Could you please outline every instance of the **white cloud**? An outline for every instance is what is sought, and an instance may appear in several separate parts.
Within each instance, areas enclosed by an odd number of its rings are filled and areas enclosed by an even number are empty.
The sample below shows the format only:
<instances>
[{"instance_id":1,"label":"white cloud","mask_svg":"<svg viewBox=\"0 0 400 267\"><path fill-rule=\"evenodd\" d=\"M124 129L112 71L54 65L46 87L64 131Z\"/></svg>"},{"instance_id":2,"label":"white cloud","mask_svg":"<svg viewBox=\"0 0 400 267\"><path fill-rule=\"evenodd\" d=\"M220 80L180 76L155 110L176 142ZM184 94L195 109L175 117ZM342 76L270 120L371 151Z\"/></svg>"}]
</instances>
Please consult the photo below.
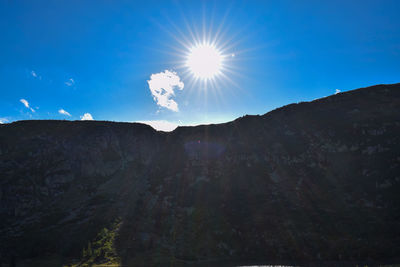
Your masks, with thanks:
<instances>
[{"instance_id":1,"label":"white cloud","mask_svg":"<svg viewBox=\"0 0 400 267\"><path fill-rule=\"evenodd\" d=\"M65 85L70 86L74 85L75 83L74 79L73 78L69 78L71 79L67 79L69 80L65 82Z\"/></svg>"},{"instance_id":2,"label":"white cloud","mask_svg":"<svg viewBox=\"0 0 400 267\"><path fill-rule=\"evenodd\" d=\"M8 119L4 118L0 118L0 124L3 124L8 122Z\"/></svg>"},{"instance_id":3,"label":"white cloud","mask_svg":"<svg viewBox=\"0 0 400 267\"><path fill-rule=\"evenodd\" d=\"M35 110L29 106L29 102L28 101L24 99L20 99L20 101L25 107L29 109L33 112L35 112Z\"/></svg>"},{"instance_id":4,"label":"white cloud","mask_svg":"<svg viewBox=\"0 0 400 267\"><path fill-rule=\"evenodd\" d=\"M71 116L71 114L63 109L58 110L59 113L63 115L70 116Z\"/></svg>"},{"instance_id":5,"label":"white cloud","mask_svg":"<svg viewBox=\"0 0 400 267\"><path fill-rule=\"evenodd\" d=\"M86 113L82 116L80 116L81 120L93 120L93 118L91 114L90 113Z\"/></svg>"},{"instance_id":6,"label":"white cloud","mask_svg":"<svg viewBox=\"0 0 400 267\"><path fill-rule=\"evenodd\" d=\"M23 99L20 99L20 102L23 103L26 108L29 108L29 104L27 100Z\"/></svg>"},{"instance_id":7,"label":"white cloud","mask_svg":"<svg viewBox=\"0 0 400 267\"><path fill-rule=\"evenodd\" d=\"M335 94L337 94L341 92L341 90L339 89L335 89Z\"/></svg>"},{"instance_id":8,"label":"white cloud","mask_svg":"<svg viewBox=\"0 0 400 267\"><path fill-rule=\"evenodd\" d=\"M138 121L136 122L141 123L149 125L155 129L156 130L168 132L172 131L178 127L178 124L176 123L170 122L163 120L155 120L151 121Z\"/></svg>"},{"instance_id":9,"label":"white cloud","mask_svg":"<svg viewBox=\"0 0 400 267\"><path fill-rule=\"evenodd\" d=\"M33 69L30 74L35 78L36 78L40 80L43 78L37 74Z\"/></svg>"},{"instance_id":10,"label":"white cloud","mask_svg":"<svg viewBox=\"0 0 400 267\"><path fill-rule=\"evenodd\" d=\"M147 81L154 100L158 103L156 104L176 112L179 110L178 105L172 98L175 94L174 89L183 90L184 84L180 79L176 72L166 70L162 72L150 75L150 80Z\"/></svg>"}]
</instances>

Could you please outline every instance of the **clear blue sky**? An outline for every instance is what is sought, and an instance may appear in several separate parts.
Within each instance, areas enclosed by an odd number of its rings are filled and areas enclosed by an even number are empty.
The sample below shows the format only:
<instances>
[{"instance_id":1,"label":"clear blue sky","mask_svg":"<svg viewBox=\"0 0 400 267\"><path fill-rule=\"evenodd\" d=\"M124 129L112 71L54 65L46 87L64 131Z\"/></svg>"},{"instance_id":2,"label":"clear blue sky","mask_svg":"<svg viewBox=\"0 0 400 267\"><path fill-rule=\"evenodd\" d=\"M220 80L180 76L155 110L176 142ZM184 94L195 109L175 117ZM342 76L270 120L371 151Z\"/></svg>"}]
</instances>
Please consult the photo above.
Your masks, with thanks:
<instances>
[{"instance_id":1,"label":"clear blue sky","mask_svg":"<svg viewBox=\"0 0 400 267\"><path fill-rule=\"evenodd\" d=\"M246 114L263 114L274 108L290 103L310 100L334 94L336 89L343 91L376 84L400 82L400 0L357 1L165 1L24 1L0 0L0 89L0 121L5 122L28 119L59 119L78 120L87 112L96 120L129 121L165 121L184 125L227 121ZM194 36L201 42L204 31L208 39L214 38L219 31L217 48L221 48L224 54L233 56L224 61L225 69L224 76L216 77L213 86L204 82L194 82L181 63ZM183 89L175 87L173 99L179 107L178 111L158 106L149 88L150 76L167 70L175 73L184 85ZM27 100L26 106L21 99Z\"/></svg>"}]
</instances>

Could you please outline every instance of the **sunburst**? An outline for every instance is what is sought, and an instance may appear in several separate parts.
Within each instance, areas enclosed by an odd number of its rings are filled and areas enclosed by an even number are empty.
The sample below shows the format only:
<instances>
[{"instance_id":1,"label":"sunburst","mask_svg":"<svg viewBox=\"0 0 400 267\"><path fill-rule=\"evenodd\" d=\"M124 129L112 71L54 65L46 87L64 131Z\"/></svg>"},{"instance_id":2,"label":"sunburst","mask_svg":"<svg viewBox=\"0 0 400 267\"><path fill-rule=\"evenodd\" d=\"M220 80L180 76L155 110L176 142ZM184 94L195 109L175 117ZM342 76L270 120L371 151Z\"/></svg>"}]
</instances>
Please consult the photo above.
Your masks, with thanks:
<instances>
[{"instance_id":1,"label":"sunburst","mask_svg":"<svg viewBox=\"0 0 400 267\"><path fill-rule=\"evenodd\" d=\"M171 61L169 61L172 70L177 73L185 85L185 90L181 92L181 97L185 98L184 103L203 103L205 110L208 110L207 106L211 99L213 103L219 102L220 107L224 105L228 95L237 97L239 92L244 91L237 82L239 82L238 78L244 79L244 72L240 63L243 53L247 52L239 49L241 43L247 34L242 34L246 28L236 28L232 31L225 23L228 14L222 17L222 20L215 24L213 18L206 19L207 15L204 13L202 22L188 22L187 18L181 17L184 23L178 26L172 21L168 19L168 23L158 23L159 27L170 35L176 42L172 42L164 43L166 49L158 50L170 55Z\"/></svg>"},{"instance_id":2,"label":"sunburst","mask_svg":"<svg viewBox=\"0 0 400 267\"><path fill-rule=\"evenodd\" d=\"M194 76L199 79L205 79L205 80L213 78L220 74L223 66L224 57L218 49L217 47L205 42L191 47L187 56L186 65Z\"/></svg>"}]
</instances>

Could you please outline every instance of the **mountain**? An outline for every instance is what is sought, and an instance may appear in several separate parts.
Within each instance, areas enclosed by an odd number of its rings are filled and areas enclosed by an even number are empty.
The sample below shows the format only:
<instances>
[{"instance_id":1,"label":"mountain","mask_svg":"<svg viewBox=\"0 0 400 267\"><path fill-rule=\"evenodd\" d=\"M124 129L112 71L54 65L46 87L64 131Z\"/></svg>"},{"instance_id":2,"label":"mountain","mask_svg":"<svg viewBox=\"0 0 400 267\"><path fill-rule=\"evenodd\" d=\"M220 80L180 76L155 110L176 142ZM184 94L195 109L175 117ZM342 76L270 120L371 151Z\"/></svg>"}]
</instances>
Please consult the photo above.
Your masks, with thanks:
<instances>
[{"instance_id":1,"label":"mountain","mask_svg":"<svg viewBox=\"0 0 400 267\"><path fill-rule=\"evenodd\" d=\"M245 116L224 124L189 127L179 127L172 132L158 132L149 126L137 123L122 123L98 121L20 121L0 125L0 263L25 266L59 266L66 264L77 266L106 262L117 262L129 266L174 266L196 262L208 263L223 260L241 260L271 262L358 261L384 262L399 261L400 249L400 84L367 87L342 93L309 102L288 105L261 116Z\"/></svg>"}]
</instances>

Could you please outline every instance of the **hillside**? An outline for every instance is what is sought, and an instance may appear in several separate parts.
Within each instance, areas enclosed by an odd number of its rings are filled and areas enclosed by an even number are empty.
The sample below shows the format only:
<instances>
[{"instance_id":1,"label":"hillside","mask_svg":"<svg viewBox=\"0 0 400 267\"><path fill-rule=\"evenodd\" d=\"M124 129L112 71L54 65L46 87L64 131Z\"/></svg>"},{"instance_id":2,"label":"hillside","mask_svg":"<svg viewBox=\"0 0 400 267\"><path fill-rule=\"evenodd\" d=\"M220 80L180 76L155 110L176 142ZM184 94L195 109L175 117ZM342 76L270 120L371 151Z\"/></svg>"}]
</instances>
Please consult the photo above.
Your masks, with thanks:
<instances>
[{"instance_id":1,"label":"hillside","mask_svg":"<svg viewBox=\"0 0 400 267\"><path fill-rule=\"evenodd\" d=\"M23 262L29 259L57 259L58 264L116 262L129 266L175 264L224 260L251 260L267 262L310 261L394 261L399 259L400 251L400 84L372 86L334 95L313 101L289 105L260 116L245 116L225 124L179 127L171 133L158 132L149 126L141 124L94 121L20 121L0 126L0 263Z\"/></svg>"}]
</instances>

